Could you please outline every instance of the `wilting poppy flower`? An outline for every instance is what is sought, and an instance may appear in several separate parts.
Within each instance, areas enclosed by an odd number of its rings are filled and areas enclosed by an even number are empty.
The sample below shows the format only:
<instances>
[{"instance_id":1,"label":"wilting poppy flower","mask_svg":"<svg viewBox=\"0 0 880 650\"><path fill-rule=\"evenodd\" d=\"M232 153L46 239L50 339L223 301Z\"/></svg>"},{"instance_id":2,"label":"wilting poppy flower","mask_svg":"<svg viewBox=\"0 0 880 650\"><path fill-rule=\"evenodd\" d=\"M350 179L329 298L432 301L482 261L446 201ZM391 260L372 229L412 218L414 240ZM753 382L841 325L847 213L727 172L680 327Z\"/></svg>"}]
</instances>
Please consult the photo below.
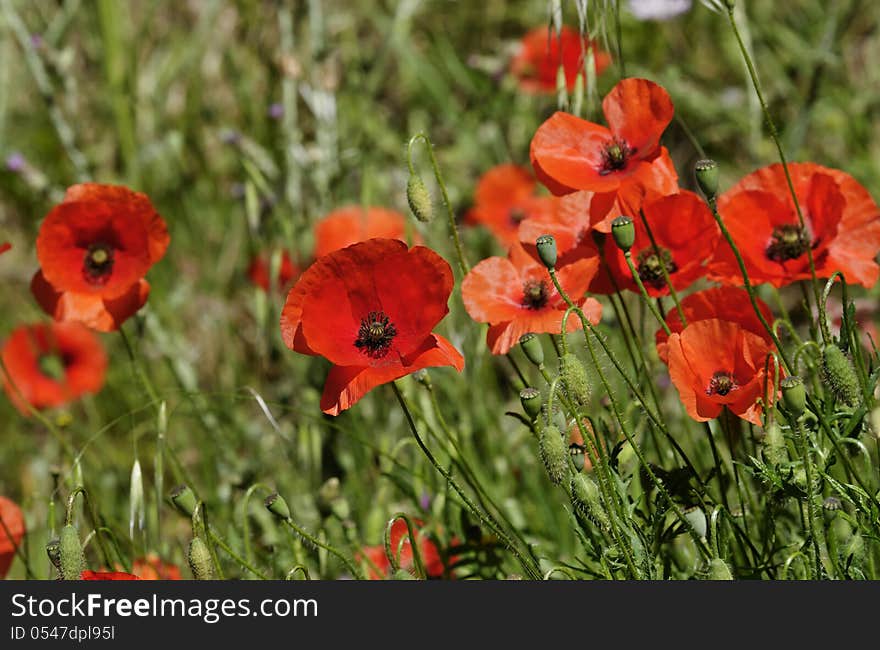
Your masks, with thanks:
<instances>
[{"instance_id":1,"label":"wilting poppy flower","mask_svg":"<svg viewBox=\"0 0 880 650\"><path fill-rule=\"evenodd\" d=\"M80 576L80 580L93 581L114 581L141 580L138 576L129 573L121 572L114 572L83 570Z\"/></svg>"},{"instance_id":2,"label":"wilting poppy flower","mask_svg":"<svg viewBox=\"0 0 880 650\"><path fill-rule=\"evenodd\" d=\"M1 244L0 245L0 254L1 254L11 249L11 244L7 243L3 243Z\"/></svg>"},{"instance_id":3,"label":"wilting poppy flower","mask_svg":"<svg viewBox=\"0 0 880 650\"><path fill-rule=\"evenodd\" d=\"M487 343L494 354L506 354L525 333L561 333L562 318L568 306L557 292L548 275L546 268L536 261L517 244L511 248L508 258L492 257L478 263L466 277L462 285L462 296L467 313L476 321L490 324L487 336ZM588 320L595 325L601 319L601 304L593 298L586 298L585 294L598 268L598 258L579 260L558 269L557 275L564 290L575 303L582 308ZM567 331L574 331L581 328L581 321L573 315L567 319Z\"/></svg>"},{"instance_id":4,"label":"wilting poppy flower","mask_svg":"<svg viewBox=\"0 0 880 650\"><path fill-rule=\"evenodd\" d=\"M318 258L352 244L375 238L398 239L404 242L406 233L406 220L400 213L380 207L365 208L358 206L348 206L333 211L317 223L314 230L315 240L314 257Z\"/></svg>"},{"instance_id":5,"label":"wilting poppy flower","mask_svg":"<svg viewBox=\"0 0 880 650\"><path fill-rule=\"evenodd\" d=\"M616 201L623 214L636 214L644 193L653 191L662 195L677 191L677 176L667 150L659 144L660 137L673 116L674 109L668 94L661 86L645 79L629 78L620 81L603 100L603 109L609 127L589 122L564 112L556 112L538 128L531 142L530 157L538 179L557 195L586 190L606 196L594 203L593 210L608 214ZM593 214L591 221L598 222L599 218Z\"/></svg>"},{"instance_id":6,"label":"wilting poppy flower","mask_svg":"<svg viewBox=\"0 0 880 650\"><path fill-rule=\"evenodd\" d=\"M52 209L42 223L36 245L41 268L34 277L30 287L41 307L59 321L78 321L100 331L112 331L145 304L150 288L144 277L149 268L163 256L170 240L165 223L145 195L124 187L88 183L73 186L68 189L63 202Z\"/></svg>"},{"instance_id":7,"label":"wilting poppy flower","mask_svg":"<svg viewBox=\"0 0 880 650\"><path fill-rule=\"evenodd\" d=\"M476 188L474 206L466 215L467 222L481 224L489 229L501 244L508 247L519 239L520 224L529 219L539 217L545 218L556 210L558 200L552 197L536 195L537 183L529 169L512 164L503 164L492 168L482 176Z\"/></svg>"},{"instance_id":8,"label":"wilting poppy flower","mask_svg":"<svg viewBox=\"0 0 880 650\"><path fill-rule=\"evenodd\" d=\"M333 363L325 384L321 405L323 412L334 415L350 407L376 386L393 381L422 368L449 365L461 371L465 360L449 341L431 331L448 312L447 303L454 283L450 265L432 250L419 246L408 249L405 243L391 239L372 239L320 257L300 278L288 295L281 317L282 338L288 347L300 353L323 356Z\"/></svg>"},{"instance_id":9,"label":"wilting poppy flower","mask_svg":"<svg viewBox=\"0 0 880 650\"><path fill-rule=\"evenodd\" d=\"M633 264L649 295L655 297L668 295L669 291L663 272L664 267L674 288L678 291L684 290L705 274L705 265L711 258L720 236L720 232L706 204L693 192L683 192L645 202L642 209L649 228L654 239L653 243L641 217L634 215L635 241L630 251ZM627 265L622 251L615 245L608 256L608 264L620 288L638 291L638 287Z\"/></svg>"},{"instance_id":10,"label":"wilting poppy flower","mask_svg":"<svg viewBox=\"0 0 880 650\"><path fill-rule=\"evenodd\" d=\"M745 330L762 338L770 345L772 340L752 307L748 294L744 289L731 287L715 287L691 294L681 300L681 305L687 324L710 319L717 319L735 323ZM667 362L667 344L668 336L662 327L656 333L655 338L658 354L661 360ZM684 328L677 309L670 309L666 317L666 323L672 333L680 333ZM756 301L761 312L768 324L772 326L774 317L768 305L756 296Z\"/></svg>"},{"instance_id":11,"label":"wilting poppy flower","mask_svg":"<svg viewBox=\"0 0 880 650\"><path fill-rule=\"evenodd\" d=\"M764 393L766 358L774 349L765 339L744 329L736 323L714 319L692 322L679 333L673 333L668 340L668 362L670 376L689 415L697 421L707 421L718 416L725 407L739 417L760 426L761 407L756 402ZM772 383L772 376L766 379Z\"/></svg>"},{"instance_id":12,"label":"wilting poppy flower","mask_svg":"<svg viewBox=\"0 0 880 650\"><path fill-rule=\"evenodd\" d=\"M253 258L248 268L247 273L249 278L254 285L261 288L265 291L269 291L270 279L270 267L271 261L266 259L263 255L258 255ZM290 285L296 277L300 274L300 270L293 262L288 252L283 250L281 257L278 273L276 280L276 287L285 291L289 289Z\"/></svg>"},{"instance_id":13,"label":"wilting poppy flower","mask_svg":"<svg viewBox=\"0 0 880 650\"><path fill-rule=\"evenodd\" d=\"M559 66L563 67L568 91L573 91L577 74L584 71L583 62L590 47L593 47L596 75L601 74L611 62L611 57L588 38L582 37L578 31L566 26L562 27L559 34L546 26L532 29L523 37L517 53L510 62L510 73L517 79L519 86L523 91L531 93L554 93L557 89L557 77Z\"/></svg>"},{"instance_id":14,"label":"wilting poppy flower","mask_svg":"<svg viewBox=\"0 0 880 650\"><path fill-rule=\"evenodd\" d=\"M0 579L5 578L14 559L16 552L25 534L25 523L23 515L16 503L4 496L0 496Z\"/></svg>"},{"instance_id":15,"label":"wilting poppy flower","mask_svg":"<svg viewBox=\"0 0 880 650\"><path fill-rule=\"evenodd\" d=\"M392 525L389 537L390 546L400 568L415 573L415 564L411 540L405 520L399 517ZM425 534L419 529L423 522L416 520L413 522L415 539L418 544L420 557L427 576L435 578L442 577L444 570L444 564L436 544ZM364 547L357 559L366 563L368 567L367 577L371 580L380 580L391 576L391 566L384 544Z\"/></svg>"},{"instance_id":16,"label":"wilting poppy flower","mask_svg":"<svg viewBox=\"0 0 880 650\"><path fill-rule=\"evenodd\" d=\"M874 259L880 249L880 209L863 187L846 173L811 163L793 163L788 165L805 223L805 229L801 229L781 164L775 164L752 173L718 198L718 209L742 255L751 281L756 284L766 282L778 287L811 277L807 252L811 248L818 278L828 278L838 269L844 273L848 282L873 286L880 276L880 268ZM726 284L742 285L742 277L730 247L725 244L718 246L710 271L712 277Z\"/></svg>"},{"instance_id":17,"label":"wilting poppy flower","mask_svg":"<svg viewBox=\"0 0 880 650\"><path fill-rule=\"evenodd\" d=\"M107 364L107 357L99 340L91 331L77 323L57 323L53 322L21 326L12 332L2 349L2 358L7 374L2 377L4 388L15 406L25 415L29 413L28 404L37 409L62 405L84 394L98 392L103 385Z\"/></svg>"}]
</instances>

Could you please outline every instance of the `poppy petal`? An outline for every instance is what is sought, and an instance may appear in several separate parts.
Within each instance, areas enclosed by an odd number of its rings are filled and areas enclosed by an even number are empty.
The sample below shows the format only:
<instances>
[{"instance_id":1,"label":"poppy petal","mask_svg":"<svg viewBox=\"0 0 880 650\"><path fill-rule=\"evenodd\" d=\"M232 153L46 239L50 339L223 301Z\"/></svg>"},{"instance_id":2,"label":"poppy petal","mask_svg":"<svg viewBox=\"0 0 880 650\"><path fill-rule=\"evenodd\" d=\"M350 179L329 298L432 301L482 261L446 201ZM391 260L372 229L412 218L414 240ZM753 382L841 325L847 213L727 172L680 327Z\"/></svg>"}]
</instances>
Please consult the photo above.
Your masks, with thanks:
<instances>
[{"instance_id":1,"label":"poppy petal","mask_svg":"<svg viewBox=\"0 0 880 650\"><path fill-rule=\"evenodd\" d=\"M625 141L638 157L644 159L652 156L658 145L661 135L673 118L674 110L673 104L666 90L657 84L646 79L628 78L620 81L603 100L602 106L610 131L617 137Z\"/></svg>"}]
</instances>

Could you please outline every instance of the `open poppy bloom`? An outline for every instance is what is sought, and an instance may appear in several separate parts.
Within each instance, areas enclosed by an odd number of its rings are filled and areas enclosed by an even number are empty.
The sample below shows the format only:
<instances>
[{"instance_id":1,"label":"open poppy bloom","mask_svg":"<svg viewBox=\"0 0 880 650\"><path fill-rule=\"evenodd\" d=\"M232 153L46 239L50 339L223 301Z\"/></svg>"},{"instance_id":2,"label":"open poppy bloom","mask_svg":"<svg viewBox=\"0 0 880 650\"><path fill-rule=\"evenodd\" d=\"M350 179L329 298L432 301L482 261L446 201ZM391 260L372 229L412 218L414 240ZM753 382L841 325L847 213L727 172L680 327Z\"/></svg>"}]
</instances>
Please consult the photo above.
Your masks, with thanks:
<instances>
[{"instance_id":1,"label":"open poppy bloom","mask_svg":"<svg viewBox=\"0 0 880 650\"><path fill-rule=\"evenodd\" d=\"M252 259L247 271L248 276L250 280L255 286L259 287L268 292L270 284L270 266L271 262L262 255L258 255ZM287 251L282 251L280 263L276 280L276 287L282 290L287 291L295 278L299 275L301 271L293 262Z\"/></svg>"},{"instance_id":2,"label":"open poppy bloom","mask_svg":"<svg viewBox=\"0 0 880 650\"><path fill-rule=\"evenodd\" d=\"M761 406L756 403L763 396L765 377L771 385L767 390L773 394L772 379L765 371L766 360L773 348L765 339L744 329L736 323L717 319L708 319L690 323L679 333L673 333L668 340L668 364L670 376L689 415L697 421L707 421L719 416L725 407L742 419L760 425Z\"/></svg>"},{"instance_id":3,"label":"open poppy bloom","mask_svg":"<svg viewBox=\"0 0 880 650\"><path fill-rule=\"evenodd\" d=\"M793 163L788 166L806 227L801 229L781 163L754 171L718 198L718 209L742 255L751 280L755 284L766 282L778 287L811 277L807 250L811 248L817 277L828 278L837 270L844 272L848 282L870 287L878 281L880 270L875 258L880 248L880 209L863 187L846 173L811 163ZM742 278L730 246L719 245L709 271L712 277L725 284L742 285Z\"/></svg>"},{"instance_id":4,"label":"open poppy bloom","mask_svg":"<svg viewBox=\"0 0 880 650\"><path fill-rule=\"evenodd\" d=\"M25 522L22 512L16 503L4 496L0 496L0 579L4 579L8 572L14 559L16 552L25 534Z\"/></svg>"},{"instance_id":5,"label":"open poppy bloom","mask_svg":"<svg viewBox=\"0 0 880 650\"><path fill-rule=\"evenodd\" d=\"M669 290L663 272L664 268L673 287L678 291L684 290L705 274L705 266L711 257L719 239L720 232L706 204L694 192L683 192L645 202L642 211L654 240L653 244L642 219L638 216L633 217L635 240L630 252L633 264L648 294L653 297L669 295ZM616 246L609 248L608 264L620 288L638 292L638 287L626 262L623 252Z\"/></svg>"},{"instance_id":6,"label":"open poppy bloom","mask_svg":"<svg viewBox=\"0 0 880 650\"><path fill-rule=\"evenodd\" d=\"M568 92L574 89L577 74L585 69L583 63L589 48L593 49L596 75L601 74L611 62L611 57L588 38L582 37L578 31L563 25L558 36L553 29L545 26L532 29L521 40L519 50L509 64L510 73L517 79L519 87L524 91L530 93L555 93L557 89L557 77L559 66L563 68Z\"/></svg>"},{"instance_id":7,"label":"open poppy bloom","mask_svg":"<svg viewBox=\"0 0 880 650\"><path fill-rule=\"evenodd\" d=\"M325 413L336 415L352 406L371 389L427 367L452 366L461 371L465 360L449 341L431 331L448 312L447 303L454 283L450 265L432 250L419 246L408 249L405 243L391 239L371 239L321 257L301 276L288 295L281 317L282 338L288 347L300 353L323 356L333 363L325 384L320 406Z\"/></svg>"},{"instance_id":8,"label":"open poppy bloom","mask_svg":"<svg viewBox=\"0 0 880 650\"><path fill-rule=\"evenodd\" d=\"M392 525L389 537L390 546L400 568L411 573L415 573L415 565L411 540L405 519L397 518ZM436 544L425 534L419 528L423 522L414 519L414 535L417 542L421 561L427 577L439 578L443 576L444 570L444 564ZM368 564L367 577L371 580L381 580L391 576L391 563L388 558L384 544L363 547L357 559Z\"/></svg>"},{"instance_id":9,"label":"open poppy bloom","mask_svg":"<svg viewBox=\"0 0 880 650\"><path fill-rule=\"evenodd\" d=\"M314 257L318 258L352 244L375 238L398 239L404 242L406 233L406 220L399 212L379 207L364 208L360 206L348 206L332 211L317 223L314 230L315 242Z\"/></svg>"},{"instance_id":10,"label":"open poppy bloom","mask_svg":"<svg viewBox=\"0 0 880 650\"><path fill-rule=\"evenodd\" d=\"M493 354L505 354L517 343L522 335L530 332L559 334L567 304L557 292L544 266L537 262L519 244L511 247L508 258L494 257L483 260L473 268L463 281L462 288L463 301L468 314L477 322L490 323L486 341ZM593 298L586 298L585 294L598 268L598 257L577 261L557 269L557 276L565 292L583 310L590 323L597 324L601 317L601 304ZM566 325L567 331L576 331L582 327L580 319L573 315L568 318Z\"/></svg>"},{"instance_id":11,"label":"open poppy bloom","mask_svg":"<svg viewBox=\"0 0 880 650\"><path fill-rule=\"evenodd\" d=\"M768 344L772 344L772 340L752 307L748 294L744 289L731 287L716 287L692 293L680 301L688 325L701 320L716 319L735 323L745 330L763 338ZM667 363L667 344L668 336L662 327L654 335L659 358ZM666 323L672 333L680 333L684 328L677 309L670 309L666 316ZM768 305L756 296L756 301L761 312L768 324L772 326L774 317Z\"/></svg>"},{"instance_id":12,"label":"open poppy bloom","mask_svg":"<svg viewBox=\"0 0 880 650\"><path fill-rule=\"evenodd\" d=\"M84 394L98 392L103 385L108 361L106 354L98 338L85 327L77 323L57 323L53 322L21 326L13 331L3 346L2 357L7 374L2 377L4 388L13 404L25 415L29 414L28 404L34 408L41 409L62 405Z\"/></svg>"},{"instance_id":13,"label":"open poppy bloom","mask_svg":"<svg viewBox=\"0 0 880 650\"><path fill-rule=\"evenodd\" d=\"M674 110L670 97L662 87L646 79L628 78L620 81L603 100L603 110L609 127L589 122L564 112L556 112L539 127L531 141L530 154L532 164L538 178L554 194L560 195L586 189L600 196L593 199L591 221L602 224L602 232L610 232L610 220L605 217L616 212L611 219L621 214L636 214L646 193L654 192L663 195L678 191L677 176L667 150L659 144L661 135L673 117Z\"/></svg>"},{"instance_id":14,"label":"open poppy bloom","mask_svg":"<svg viewBox=\"0 0 880 650\"><path fill-rule=\"evenodd\" d=\"M63 202L52 209L42 223L36 243L37 253L41 268L32 280L31 289L42 308L58 321L78 321L98 331L115 330L146 303L150 288L144 276L151 266L162 258L170 240L165 223L145 195L124 187L88 183L69 187Z\"/></svg>"},{"instance_id":15,"label":"open poppy bloom","mask_svg":"<svg viewBox=\"0 0 880 650\"><path fill-rule=\"evenodd\" d=\"M116 572L99 571L83 570L80 576L80 580L93 581L117 581L138 580L142 579L137 576L129 573L116 571Z\"/></svg>"},{"instance_id":16,"label":"open poppy bloom","mask_svg":"<svg viewBox=\"0 0 880 650\"><path fill-rule=\"evenodd\" d=\"M492 168L481 177L476 189L474 206L466 215L466 222L482 225L489 229L502 245L508 247L518 240L520 224L532 218L543 217L545 221L555 210L559 200L552 197L536 195L537 183L529 169L512 164L503 164Z\"/></svg>"}]
</instances>

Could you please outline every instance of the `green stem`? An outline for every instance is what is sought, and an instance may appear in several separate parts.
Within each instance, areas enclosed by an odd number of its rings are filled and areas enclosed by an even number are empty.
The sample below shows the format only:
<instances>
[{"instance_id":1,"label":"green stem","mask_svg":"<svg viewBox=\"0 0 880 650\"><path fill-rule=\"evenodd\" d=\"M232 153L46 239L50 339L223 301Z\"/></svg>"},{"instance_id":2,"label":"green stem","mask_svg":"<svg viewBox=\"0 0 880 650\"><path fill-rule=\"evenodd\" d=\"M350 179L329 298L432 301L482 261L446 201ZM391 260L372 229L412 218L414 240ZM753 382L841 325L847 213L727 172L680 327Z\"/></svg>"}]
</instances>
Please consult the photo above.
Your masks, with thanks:
<instances>
[{"instance_id":1,"label":"green stem","mask_svg":"<svg viewBox=\"0 0 880 650\"><path fill-rule=\"evenodd\" d=\"M813 481L813 462L801 417L793 422L800 454L804 465L807 489L807 498L805 522L807 533L811 540L811 548L815 566L815 579L820 579L823 575L819 538L819 534L822 529L822 524L815 521L815 513L817 509L815 498L815 485Z\"/></svg>"},{"instance_id":2,"label":"green stem","mask_svg":"<svg viewBox=\"0 0 880 650\"><path fill-rule=\"evenodd\" d=\"M283 520L290 528L300 536L315 546L324 549L336 557L341 561L357 580L364 580L365 578L361 571L358 569L350 559L332 546L322 541L309 533L297 525L291 518Z\"/></svg>"},{"instance_id":3,"label":"green stem","mask_svg":"<svg viewBox=\"0 0 880 650\"><path fill-rule=\"evenodd\" d=\"M624 251L625 260L634 280L636 283L643 298L652 314L661 326L667 336L671 335L671 331L647 292L637 270L632 261L630 251Z\"/></svg>"},{"instance_id":4,"label":"green stem","mask_svg":"<svg viewBox=\"0 0 880 650\"><path fill-rule=\"evenodd\" d=\"M674 287L662 255L644 212L641 208L639 212L641 220L649 237L654 252L660 265L661 271L672 298L674 302L683 327L687 325L687 320L683 311L677 292Z\"/></svg>"}]
</instances>

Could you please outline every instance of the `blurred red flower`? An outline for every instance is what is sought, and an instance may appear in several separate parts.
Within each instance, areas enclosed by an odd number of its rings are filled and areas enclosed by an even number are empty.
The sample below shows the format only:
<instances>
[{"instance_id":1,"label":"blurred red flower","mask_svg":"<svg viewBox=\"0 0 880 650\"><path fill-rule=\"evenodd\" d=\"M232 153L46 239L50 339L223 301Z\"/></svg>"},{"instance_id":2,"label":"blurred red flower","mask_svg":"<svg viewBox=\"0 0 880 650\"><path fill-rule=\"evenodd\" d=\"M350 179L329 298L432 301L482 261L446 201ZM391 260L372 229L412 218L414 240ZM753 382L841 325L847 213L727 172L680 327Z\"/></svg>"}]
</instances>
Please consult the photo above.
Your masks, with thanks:
<instances>
[{"instance_id":1,"label":"blurred red flower","mask_svg":"<svg viewBox=\"0 0 880 650\"><path fill-rule=\"evenodd\" d=\"M137 580L141 580L138 576L123 572L112 572L84 570L80 576L81 580L92 581L114 581Z\"/></svg>"},{"instance_id":2,"label":"blurred red flower","mask_svg":"<svg viewBox=\"0 0 880 650\"><path fill-rule=\"evenodd\" d=\"M580 189L596 193L592 198L590 219L603 232L610 231L610 220L621 214L636 214L645 194L653 192L662 195L678 192L677 176L667 150L659 144L660 137L673 116L674 109L670 97L662 87L646 79L628 78L620 81L603 100L603 110L609 127L593 123L563 112L556 112L539 127L531 142L530 157L538 179L557 195L567 194Z\"/></svg>"},{"instance_id":3,"label":"blurred red flower","mask_svg":"<svg viewBox=\"0 0 880 650\"><path fill-rule=\"evenodd\" d=\"M3 243L1 244L0 245L0 254L1 254L11 249L11 244L7 243Z\"/></svg>"},{"instance_id":4,"label":"blurred red flower","mask_svg":"<svg viewBox=\"0 0 880 650\"><path fill-rule=\"evenodd\" d=\"M170 240L165 223L145 195L124 187L88 183L69 187L63 202L53 208L43 221L37 240L37 256L41 265L31 284L32 291L42 308L58 321L78 321L98 331L114 331L146 302L150 287L143 277L152 265L162 258Z\"/></svg>"},{"instance_id":5,"label":"blurred red flower","mask_svg":"<svg viewBox=\"0 0 880 650\"><path fill-rule=\"evenodd\" d=\"M555 93L557 89L557 77L559 66L563 68L568 92L573 91L577 74L584 71L583 61L586 57L588 49L592 47L597 77L611 64L611 57L599 47L597 43L581 36L578 31L567 26L563 26L558 35L546 25L531 30L521 39L518 52L511 60L509 68L511 74L516 78L521 89L529 93Z\"/></svg>"},{"instance_id":6,"label":"blurred red flower","mask_svg":"<svg viewBox=\"0 0 880 650\"><path fill-rule=\"evenodd\" d=\"M0 496L0 580L5 578L14 559L18 547L25 534L25 523L23 513L16 503L4 496Z\"/></svg>"},{"instance_id":7,"label":"blurred red flower","mask_svg":"<svg viewBox=\"0 0 880 650\"><path fill-rule=\"evenodd\" d=\"M681 306L688 324L710 319L717 319L735 323L745 330L762 338L771 346L772 340L752 307L748 294L744 289L731 287L715 287L691 294L681 300ZM659 358L667 363L667 346L668 336L662 327L654 335ZM680 333L684 328L678 313L677 309L670 309L666 317L666 323L672 333ZM756 301L767 323L772 326L774 317L768 305L756 296Z\"/></svg>"},{"instance_id":8,"label":"blurred red flower","mask_svg":"<svg viewBox=\"0 0 880 650\"><path fill-rule=\"evenodd\" d=\"M502 245L509 247L519 239L520 224L532 218L542 217L546 218L556 210L558 200L553 197L536 195L537 183L529 169L512 164L502 164L489 169L479 180L475 193L474 205L465 216L467 223L480 224L489 229Z\"/></svg>"},{"instance_id":9,"label":"blurred red flower","mask_svg":"<svg viewBox=\"0 0 880 650\"><path fill-rule=\"evenodd\" d=\"M405 243L391 239L371 239L320 257L300 278L287 297L280 323L283 340L290 349L305 354L323 356L333 363L325 384L320 406L325 413L336 415L349 408L376 386L390 382L423 368L450 365L461 371L465 360L449 341L431 331L448 312L447 304L453 285L453 275L448 263L430 249L419 246L408 249Z\"/></svg>"},{"instance_id":10,"label":"blurred red flower","mask_svg":"<svg viewBox=\"0 0 880 650\"><path fill-rule=\"evenodd\" d=\"M413 534L418 545L419 554L427 576L431 578L438 578L443 576L444 570L444 564L437 546L429 537L419 529L424 523L419 520L412 520L414 528ZM405 520L399 517L392 525L389 537L391 549L396 555L398 565L402 569L415 574L415 565L411 540ZM367 578L371 580L382 580L391 576L391 564L386 553L384 544L364 547L355 559L368 564Z\"/></svg>"},{"instance_id":11,"label":"blurred red flower","mask_svg":"<svg viewBox=\"0 0 880 650\"><path fill-rule=\"evenodd\" d=\"M788 165L806 228L802 231L781 163L754 171L718 198L718 209L742 255L753 284L766 282L778 287L810 277L807 249L811 248L818 278L828 278L838 269L844 273L848 282L870 287L878 281L880 270L875 258L880 248L880 209L865 189L847 173L808 162ZM717 247L709 272L712 277L725 284L742 285L743 281L731 248L726 243Z\"/></svg>"},{"instance_id":12,"label":"blurred red flower","mask_svg":"<svg viewBox=\"0 0 880 650\"><path fill-rule=\"evenodd\" d=\"M765 362L773 348L766 340L735 323L716 319L708 319L690 323L679 333L673 333L668 340L668 362L670 376L689 415L697 421L707 421L720 415L724 407L739 417L760 426L761 407L755 402L764 394L765 376L770 385L768 392L776 394L772 387L772 375L767 377Z\"/></svg>"},{"instance_id":13,"label":"blurred red flower","mask_svg":"<svg viewBox=\"0 0 880 650\"><path fill-rule=\"evenodd\" d=\"M29 414L28 404L37 409L62 405L84 394L98 392L103 385L108 362L106 354L97 336L79 323L57 323L53 322L20 326L12 332L2 348L2 358L7 374L2 376L4 388L13 404L25 415Z\"/></svg>"},{"instance_id":14,"label":"blurred red flower","mask_svg":"<svg viewBox=\"0 0 880 650\"><path fill-rule=\"evenodd\" d=\"M261 288L265 291L269 291L270 279L270 262L264 255L257 255L252 260L248 268L247 273L250 280L254 285ZM276 286L279 290L288 291L292 283L299 275L301 271L293 262L287 251L282 251L280 264L276 281Z\"/></svg>"},{"instance_id":15,"label":"blurred red flower","mask_svg":"<svg viewBox=\"0 0 880 650\"><path fill-rule=\"evenodd\" d=\"M406 220L399 212L379 207L364 208L360 206L348 206L332 211L317 223L314 230L315 240L314 258L319 258L332 252L353 244L375 238L398 239L404 242L406 234Z\"/></svg>"},{"instance_id":16,"label":"blurred red flower","mask_svg":"<svg viewBox=\"0 0 880 650\"><path fill-rule=\"evenodd\" d=\"M509 258L493 257L483 260L472 269L462 283L462 296L467 313L476 321L490 324L486 342L494 354L506 354L525 333L560 333L564 314L568 306L552 284L545 267L536 261L519 244L510 248ZM557 269L557 274L561 285L570 298L583 309L589 321L595 325L601 318L601 304L593 298L586 298L585 294L598 268L598 258L582 259ZM581 328L581 321L575 316L570 316L567 322L567 331L575 331Z\"/></svg>"}]
</instances>

